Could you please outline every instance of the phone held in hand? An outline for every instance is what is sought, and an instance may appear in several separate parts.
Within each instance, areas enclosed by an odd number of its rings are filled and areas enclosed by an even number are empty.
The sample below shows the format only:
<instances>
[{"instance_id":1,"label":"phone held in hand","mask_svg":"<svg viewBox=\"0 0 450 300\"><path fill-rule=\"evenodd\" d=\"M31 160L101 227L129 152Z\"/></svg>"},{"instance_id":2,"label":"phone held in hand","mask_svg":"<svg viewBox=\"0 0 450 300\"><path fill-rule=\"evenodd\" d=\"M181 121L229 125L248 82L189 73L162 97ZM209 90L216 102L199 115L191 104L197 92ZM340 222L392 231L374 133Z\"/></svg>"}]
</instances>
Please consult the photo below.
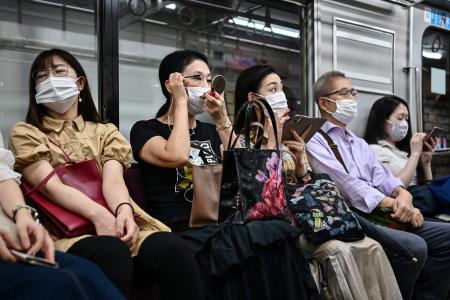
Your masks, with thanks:
<instances>
[{"instance_id":1,"label":"phone held in hand","mask_svg":"<svg viewBox=\"0 0 450 300\"><path fill-rule=\"evenodd\" d=\"M282 140L292 140L294 139L291 132L292 127L296 131L299 136L302 136L307 130L308 132L303 136L303 140L306 144L312 137L322 126L326 120L322 118L311 118L307 116L297 114L292 117L290 121L285 123L283 127Z\"/></svg>"},{"instance_id":2,"label":"phone held in hand","mask_svg":"<svg viewBox=\"0 0 450 300\"><path fill-rule=\"evenodd\" d=\"M39 257L30 255L11 249L11 252L17 259L20 262L32 265L49 267L52 268L59 268L59 264L56 262L51 262L51 261L44 258Z\"/></svg>"},{"instance_id":3,"label":"phone held in hand","mask_svg":"<svg viewBox=\"0 0 450 300\"><path fill-rule=\"evenodd\" d=\"M443 130L442 128L434 126L432 130L427 134L424 140L428 142L431 138L434 138L435 139L437 135L441 133Z\"/></svg>"}]
</instances>

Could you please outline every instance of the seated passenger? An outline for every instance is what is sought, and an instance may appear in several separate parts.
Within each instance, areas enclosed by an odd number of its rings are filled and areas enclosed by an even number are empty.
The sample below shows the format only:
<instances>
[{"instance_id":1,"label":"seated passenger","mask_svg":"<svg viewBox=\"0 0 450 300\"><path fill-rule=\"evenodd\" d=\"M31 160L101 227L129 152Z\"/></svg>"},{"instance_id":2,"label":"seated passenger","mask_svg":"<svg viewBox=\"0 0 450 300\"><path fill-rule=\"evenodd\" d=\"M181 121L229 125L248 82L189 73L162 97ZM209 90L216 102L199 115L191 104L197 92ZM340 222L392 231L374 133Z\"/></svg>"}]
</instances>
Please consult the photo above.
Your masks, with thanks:
<instances>
[{"instance_id":1,"label":"seated passenger","mask_svg":"<svg viewBox=\"0 0 450 300\"><path fill-rule=\"evenodd\" d=\"M145 184L147 208L150 212L167 224L187 241L189 248L195 256L200 267L206 287L208 299L316 299L317 292L306 261L298 245L299 232L287 222L279 219L254 221L246 224L214 225L192 229L188 228L192 204L192 168L190 164L203 165L220 163L219 159L190 147L192 142L198 142L209 151L220 157L223 145L227 143L232 130L227 114L223 96L215 93L213 97L209 94L211 75L207 59L203 54L188 50L180 50L167 55L160 64L159 77L161 86L166 102L157 113L156 118L137 122L131 130L131 142L135 159L139 162ZM215 126L196 120L196 115L206 110L216 122Z\"/></svg>"},{"instance_id":2,"label":"seated passenger","mask_svg":"<svg viewBox=\"0 0 450 300\"><path fill-rule=\"evenodd\" d=\"M353 87L351 82L340 72L334 71L323 74L316 82L314 86L314 98L320 109L322 117L328 119L322 128L337 146L343 161L342 163L338 160L325 139L320 133L315 134L306 146L309 161L313 171L317 173L327 173L338 185L344 197L350 205L366 213L370 213L379 207L392 209L391 219L406 225L405 231L379 226L380 230L393 237L412 252L419 262L413 262L397 255L387 252L390 259L404 299L446 299L450 288L450 224L444 223L424 221L423 217L419 210L413 206L411 194L405 189L402 181L396 177L382 164L378 160L368 144L349 130L346 125L356 116L358 103L356 98L357 92Z\"/></svg>"},{"instance_id":3,"label":"seated passenger","mask_svg":"<svg viewBox=\"0 0 450 300\"><path fill-rule=\"evenodd\" d=\"M354 242L344 242L337 240L332 240L318 245L302 238L302 246L313 253L319 261L326 273L330 293L333 299L400 299L401 295L392 270L381 244L366 236L363 240ZM235 91L235 116L240 106L247 100L250 101L254 99L265 99L277 114L278 129L280 133L284 122L288 120L288 114L287 101L283 91L283 82L273 67L266 65L257 65L244 70L237 79ZM282 156L288 184L298 182L307 182L311 179L308 174L308 163L304 143L297 133L292 133L296 140L282 141ZM269 131L267 147L274 148L273 133ZM239 125L235 130L240 131ZM265 121L270 123L270 118Z\"/></svg>"},{"instance_id":4,"label":"seated passenger","mask_svg":"<svg viewBox=\"0 0 450 300\"><path fill-rule=\"evenodd\" d=\"M413 196L413 202L414 206L420 209L422 214L426 217L433 217L439 213L443 213L428 186L419 184L433 179L431 165L431 161L435 146L435 139L432 139L428 142L424 140L426 133L418 133L412 134L409 117L409 109L406 101L396 96L386 96L377 100L371 108L364 138L374 152L378 160L382 162L390 171L402 181L404 187L408 189ZM420 181L416 173L420 167L421 175Z\"/></svg>"},{"instance_id":5,"label":"seated passenger","mask_svg":"<svg viewBox=\"0 0 450 300\"><path fill-rule=\"evenodd\" d=\"M0 218L11 218L15 224L14 228L10 227L7 219L0 221L0 299L31 299L39 295L39 299L71 299L75 300L82 299L123 299L123 297L113 284L108 280L97 266L81 258L60 252L54 252L54 244L46 230L37 221L32 214L36 211L25 204L21 191L17 184L21 175L11 170L14 164L14 158L11 151L4 149L3 140L0 133L0 208L3 212ZM42 255L50 261L56 261L59 265L58 269L42 266L32 266L19 263L9 249L13 249L32 255Z\"/></svg>"},{"instance_id":6,"label":"seated passenger","mask_svg":"<svg viewBox=\"0 0 450 300\"><path fill-rule=\"evenodd\" d=\"M73 238L58 239L55 244L57 249L89 259L98 265L127 298L131 287L133 271L137 279L157 280L162 299L202 299L202 289L197 264L180 238L168 232L169 228L143 211L130 199L123 177L123 170L130 166L131 154L131 146L114 125L101 122L94 105L86 75L80 63L69 53L63 50L53 49L40 53L32 65L30 75L29 107L25 122L18 123L12 129L11 146L16 158L16 169L23 173L25 179L34 186L38 185L56 166L67 163L66 154L72 160L80 161L95 159L102 175L103 193L109 207L109 210L93 201L80 191L62 183L55 175L39 190L52 201L88 219L95 225L96 235L84 235ZM139 214L138 225L132 212Z\"/></svg>"}]
</instances>

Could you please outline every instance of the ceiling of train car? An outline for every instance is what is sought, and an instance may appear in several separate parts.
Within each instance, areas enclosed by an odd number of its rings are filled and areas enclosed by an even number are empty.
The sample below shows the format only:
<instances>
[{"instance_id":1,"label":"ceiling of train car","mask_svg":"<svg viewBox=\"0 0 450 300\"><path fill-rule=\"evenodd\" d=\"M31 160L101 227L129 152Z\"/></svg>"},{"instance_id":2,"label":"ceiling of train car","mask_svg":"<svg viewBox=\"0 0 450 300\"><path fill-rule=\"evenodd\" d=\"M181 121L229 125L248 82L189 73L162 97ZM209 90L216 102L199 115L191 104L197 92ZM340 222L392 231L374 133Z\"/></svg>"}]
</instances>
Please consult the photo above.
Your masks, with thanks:
<instances>
[{"instance_id":1,"label":"ceiling of train car","mask_svg":"<svg viewBox=\"0 0 450 300\"><path fill-rule=\"evenodd\" d=\"M249 39L262 43L274 43L282 47L298 49L298 42L300 34L300 14L303 5L299 2L288 0L280 0L276 1L266 0L172 0L120 0L119 5L119 28L124 28L133 23L143 20L150 23L161 24L179 30L184 30L214 37L220 39L226 36Z\"/></svg>"}]
</instances>

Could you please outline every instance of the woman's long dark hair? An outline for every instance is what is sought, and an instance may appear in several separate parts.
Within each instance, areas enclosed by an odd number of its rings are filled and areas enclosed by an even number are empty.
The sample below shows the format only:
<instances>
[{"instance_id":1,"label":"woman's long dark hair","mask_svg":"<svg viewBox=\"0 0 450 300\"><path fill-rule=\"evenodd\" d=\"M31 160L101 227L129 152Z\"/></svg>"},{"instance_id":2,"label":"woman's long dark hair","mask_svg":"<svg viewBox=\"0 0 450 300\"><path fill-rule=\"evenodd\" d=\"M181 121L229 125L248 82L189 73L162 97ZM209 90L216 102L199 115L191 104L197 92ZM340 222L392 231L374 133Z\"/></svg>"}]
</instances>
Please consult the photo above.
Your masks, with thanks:
<instances>
[{"instance_id":1,"label":"woman's long dark hair","mask_svg":"<svg viewBox=\"0 0 450 300\"><path fill-rule=\"evenodd\" d=\"M52 67L53 63L53 57L57 56L67 62L71 68L75 70L77 77L81 76L85 78L85 82L84 87L80 94L82 101L78 103L78 114L82 116L85 121L90 121L100 123L101 121L95 106L90 90L86 74L81 65L75 57L68 52L60 49L52 49L41 52L35 59L31 67L29 75L29 105L26 117L26 122L36 127L40 130L44 132L48 131L48 129L44 128L42 124L43 117L47 115L47 109L44 105L36 103L35 94L36 96L36 83L32 76L32 72Z\"/></svg>"},{"instance_id":2,"label":"woman's long dark hair","mask_svg":"<svg viewBox=\"0 0 450 300\"><path fill-rule=\"evenodd\" d=\"M396 96L386 96L377 100L373 105L370 111L367 124L365 133L364 138L368 144L377 144L379 140L386 139L387 135L385 131L385 122L400 104L405 105L407 109L409 115L409 108L407 102L401 98ZM410 140L412 136L411 125L409 118L407 120L409 126L407 134L405 138L395 144L397 148L410 154Z\"/></svg>"},{"instance_id":3,"label":"woman's long dark hair","mask_svg":"<svg viewBox=\"0 0 450 300\"><path fill-rule=\"evenodd\" d=\"M248 101L248 94L251 92L255 93L259 90L261 83L265 77L276 72L274 68L268 65L258 65L247 68L243 71L239 76L236 82L235 92L234 96L235 104L235 118L240 108L244 103ZM242 122L237 122L235 125L235 132L238 133L242 130L243 125Z\"/></svg>"},{"instance_id":4,"label":"woman's long dark hair","mask_svg":"<svg viewBox=\"0 0 450 300\"><path fill-rule=\"evenodd\" d=\"M182 73L187 66L196 60L200 60L204 62L209 66L206 56L199 52L192 50L180 50L169 54L161 61L159 69L159 79L162 91L167 101L161 106L156 115L156 117L160 117L168 111L170 106L171 96L165 85L166 80L168 80L171 73L177 72Z\"/></svg>"}]
</instances>

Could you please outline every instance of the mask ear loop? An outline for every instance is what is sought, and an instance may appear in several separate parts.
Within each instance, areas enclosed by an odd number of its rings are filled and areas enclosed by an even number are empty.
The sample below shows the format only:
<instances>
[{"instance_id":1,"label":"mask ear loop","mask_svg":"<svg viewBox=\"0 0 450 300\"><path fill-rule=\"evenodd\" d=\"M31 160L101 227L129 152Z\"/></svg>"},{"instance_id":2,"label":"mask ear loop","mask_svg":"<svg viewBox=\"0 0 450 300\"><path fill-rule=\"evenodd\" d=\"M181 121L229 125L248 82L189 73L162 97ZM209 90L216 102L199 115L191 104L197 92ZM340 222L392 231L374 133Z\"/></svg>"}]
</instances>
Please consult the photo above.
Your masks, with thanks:
<instances>
[{"instance_id":1,"label":"mask ear loop","mask_svg":"<svg viewBox=\"0 0 450 300\"><path fill-rule=\"evenodd\" d=\"M324 98L328 101L330 101L336 103L337 103L336 101L330 98L323 96L321 97ZM326 112L331 115L333 115L333 113L327 110L323 110ZM337 111L337 106L336 109Z\"/></svg>"},{"instance_id":2,"label":"mask ear loop","mask_svg":"<svg viewBox=\"0 0 450 300\"><path fill-rule=\"evenodd\" d=\"M79 92L78 97L78 102L82 103L80 102L82 102L81 93L81 91L84 89L79 89L77 84L77 88ZM76 80L75 78L75 83L81 78L85 76L79 76Z\"/></svg>"}]
</instances>

